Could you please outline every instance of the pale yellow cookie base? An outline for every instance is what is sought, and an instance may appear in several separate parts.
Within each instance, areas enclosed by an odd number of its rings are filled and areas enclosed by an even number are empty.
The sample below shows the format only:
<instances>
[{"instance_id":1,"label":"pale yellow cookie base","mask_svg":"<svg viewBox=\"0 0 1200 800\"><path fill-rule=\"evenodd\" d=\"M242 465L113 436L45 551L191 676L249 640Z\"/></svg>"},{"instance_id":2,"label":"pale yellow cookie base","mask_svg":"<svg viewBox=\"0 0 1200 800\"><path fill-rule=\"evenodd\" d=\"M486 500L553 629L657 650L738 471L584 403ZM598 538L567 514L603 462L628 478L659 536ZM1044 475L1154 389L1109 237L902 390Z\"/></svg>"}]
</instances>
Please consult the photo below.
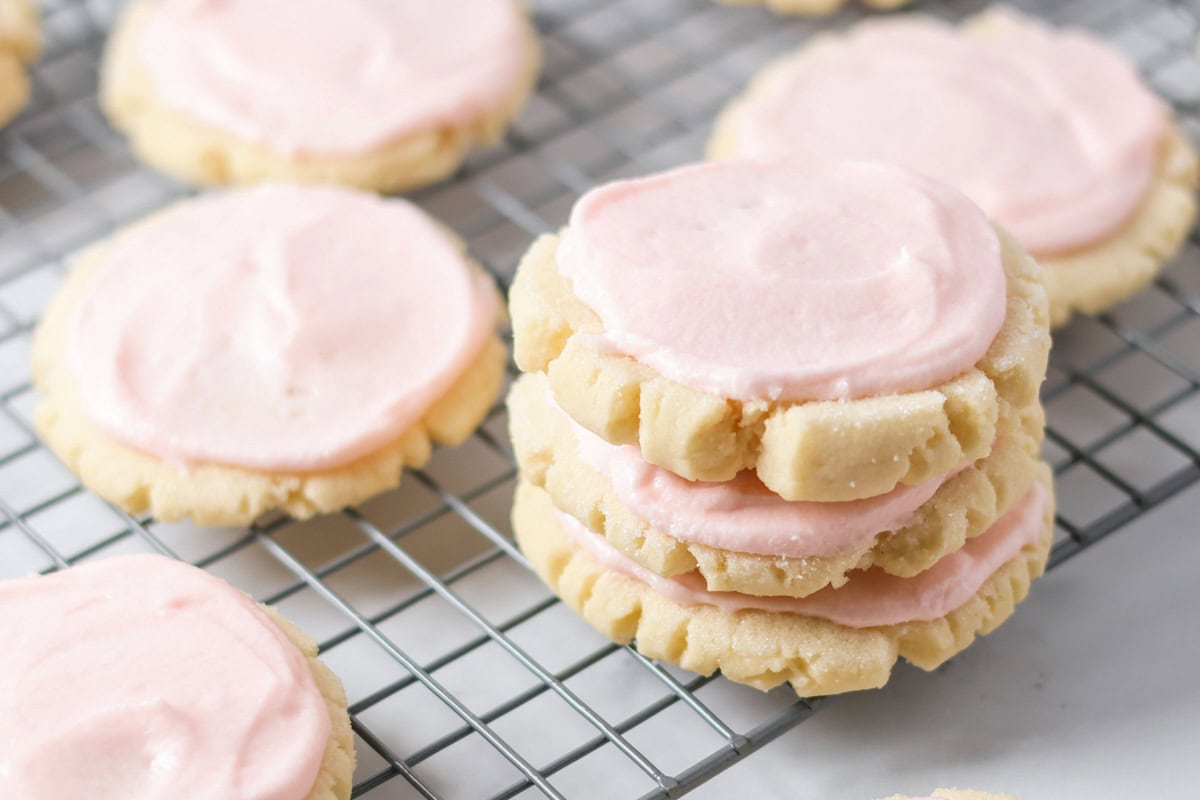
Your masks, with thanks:
<instances>
[{"instance_id":1,"label":"pale yellow cookie base","mask_svg":"<svg viewBox=\"0 0 1200 800\"><path fill-rule=\"evenodd\" d=\"M1143 200L1133 215L1116 231L1104 240L1072 254L1043 256L1040 260L1044 267L1052 327L1058 327L1066 323L1074 313L1097 314L1140 292L1154 280L1166 264L1173 260L1186 241L1197 214L1196 190L1200 182L1200 165L1195 150L1178 130L1172 129L1164 141L1156 173Z\"/></svg>"},{"instance_id":2,"label":"pale yellow cookie base","mask_svg":"<svg viewBox=\"0 0 1200 800\"><path fill-rule=\"evenodd\" d=\"M929 796L946 800L1018 800L1018 798L1005 794L994 794L970 790L946 789L937 789ZM881 800L910 800L910 796L894 795Z\"/></svg>"},{"instance_id":3,"label":"pale yellow cookie base","mask_svg":"<svg viewBox=\"0 0 1200 800\"><path fill-rule=\"evenodd\" d=\"M1050 341L1045 293L1039 268L1006 233L1000 232L1008 284L1006 321L983 360L965 374L929 390L860 400L796 403L732 400L707 394L666 379L630 357L597 353L585 345L586 337L603 331L599 318L577 298L556 265L557 236L547 235L536 241L519 266L510 294L516 363L525 372L546 372L558 404L575 420L609 442L639 445L645 459L691 480L725 481L744 469L754 468L765 485L788 500L842 501L884 494L900 483L917 484L948 473L989 453L1001 403L1020 409L1034 403L1046 369Z\"/></svg>"},{"instance_id":4,"label":"pale yellow cookie base","mask_svg":"<svg viewBox=\"0 0 1200 800\"><path fill-rule=\"evenodd\" d=\"M304 655L316 685L327 705L331 723L331 734L324 753L320 771L312 789L304 800L348 800L351 794L355 761L353 734L347 708L347 699L342 684L335 674L318 659L317 645L313 640L271 607L260 606L272 621Z\"/></svg>"},{"instance_id":5,"label":"pale yellow cookie base","mask_svg":"<svg viewBox=\"0 0 1200 800\"><path fill-rule=\"evenodd\" d=\"M1047 502L1044 536L991 576L973 599L940 620L857 630L813 617L751 610L728 613L711 606L683 606L653 592L645 583L606 569L572 544L561 529L553 503L545 492L522 481L518 486L513 514L514 534L534 570L565 603L602 634L621 645L633 642L641 654L708 676L719 669L728 679L764 690L788 682L800 696L810 697L880 687L886 683L898 656L930 671L969 645L977 635L988 634L1010 616L1016 604L1025 597L1033 579L1043 573L1053 534L1053 502Z\"/></svg>"},{"instance_id":6,"label":"pale yellow cookie base","mask_svg":"<svg viewBox=\"0 0 1200 800\"><path fill-rule=\"evenodd\" d=\"M35 427L52 450L94 493L133 514L149 513L165 522L189 518L201 525L244 525L270 510L282 510L299 519L344 508L399 485L404 466L417 467L429 460L433 441L455 445L465 440L486 417L503 385L508 352L498 337L490 337L473 363L429 410L423 419L391 443L344 466L315 472L267 472L217 464L198 464L184 469L121 443L92 423L82 404L68 354L69 321L95 270L102 265L106 242L85 253L52 300L35 334L33 346L33 379L42 396L35 412Z\"/></svg>"},{"instance_id":7,"label":"pale yellow cookie base","mask_svg":"<svg viewBox=\"0 0 1200 800\"><path fill-rule=\"evenodd\" d=\"M139 61L137 44L140 31L152 9L153 0L141 0L128 8L107 46L101 73L101 104L114 126L128 135L136 153L143 161L181 180L200 185L244 184L269 180L335 183L372 191L397 192L429 184L449 176L460 166L469 148L496 142L532 93L541 65L540 51L533 25L528 25L524 51L524 70L519 81L484 115L464 125L448 125L402 137L366 153L328 155L279 153L267 146L249 142L168 108L157 99L151 76Z\"/></svg>"},{"instance_id":8,"label":"pale yellow cookie base","mask_svg":"<svg viewBox=\"0 0 1200 800\"><path fill-rule=\"evenodd\" d=\"M849 0L717 0L720 4L736 6L762 5L776 14L806 16L825 16L837 12L847 4ZM874 10L894 10L908 5L913 0L863 0L864 5Z\"/></svg>"},{"instance_id":9,"label":"pale yellow cookie base","mask_svg":"<svg viewBox=\"0 0 1200 800\"><path fill-rule=\"evenodd\" d=\"M29 100L30 86L26 70L27 65L36 59L40 51L41 39L40 27L36 8L31 0L0 0L0 125L4 125L19 113Z\"/></svg>"},{"instance_id":10,"label":"pale yellow cookie base","mask_svg":"<svg viewBox=\"0 0 1200 800\"><path fill-rule=\"evenodd\" d=\"M1076 252L1040 256L1049 304L1050 325L1053 329L1064 325L1074 313L1097 314L1143 290L1175 256L1184 243L1197 214L1196 190L1200 180L1200 166L1194 149L1178 129L1172 126L1163 142L1156 172L1144 197L1132 216L1106 238ZM737 158L739 150L737 134L741 109L771 84L838 40L834 33L815 37L800 49L767 65L752 79L747 89L720 112L707 147L708 158L715 160ZM973 35L987 38L1007 22L1005 16L986 11L963 22L963 29Z\"/></svg>"},{"instance_id":11,"label":"pale yellow cookie base","mask_svg":"<svg viewBox=\"0 0 1200 800\"><path fill-rule=\"evenodd\" d=\"M887 572L906 577L919 573L985 530L1025 494L1043 467L1037 459L1045 419L1037 403L1020 413L1010 412L1001 415L998 438L989 456L952 477L901 529L881 533L875 540L841 555L803 558L748 554L682 541L656 529L623 504L608 478L581 459L569 418L553 405L544 375L527 374L512 387L508 400L513 449L524 480L546 491L557 507L604 537L627 556L656 573L668 577L698 570L711 591L732 591L751 595L803 597L828 585L843 586L850 570L879 566Z\"/></svg>"}]
</instances>

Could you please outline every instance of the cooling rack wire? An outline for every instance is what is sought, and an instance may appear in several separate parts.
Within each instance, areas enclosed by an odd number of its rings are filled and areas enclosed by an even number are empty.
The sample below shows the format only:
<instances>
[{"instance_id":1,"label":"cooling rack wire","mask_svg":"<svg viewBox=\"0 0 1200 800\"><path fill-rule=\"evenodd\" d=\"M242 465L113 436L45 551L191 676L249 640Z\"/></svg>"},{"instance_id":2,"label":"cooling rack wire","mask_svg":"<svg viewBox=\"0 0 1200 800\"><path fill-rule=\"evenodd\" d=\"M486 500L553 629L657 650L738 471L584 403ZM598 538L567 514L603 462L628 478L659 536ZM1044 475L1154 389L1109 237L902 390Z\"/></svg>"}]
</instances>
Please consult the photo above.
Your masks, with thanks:
<instances>
[{"instance_id":1,"label":"cooling rack wire","mask_svg":"<svg viewBox=\"0 0 1200 800\"><path fill-rule=\"evenodd\" d=\"M157 551L203 566L278 608L319 639L325 659L347 683L359 759L356 798L678 797L798 725L829 701L799 701L785 688L767 694L657 665L602 639L571 615L527 571L510 538L508 512L515 478L502 406L465 446L437 452L428 468L407 474L401 489L346 512L303 523L275 517L248 529L197 530L124 514L87 493L36 439L29 419L36 398L27 373L31 329L75 252L117 227L187 192L137 163L98 112L95 93L98 57L115 3L43 0L46 52L34 71L35 97L29 109L0 135L0 578L128 552ZM415 201L458 231L503 287L531 236L561 226L575 197L598 182L698 159L714 113L761 64L823 26L848 24L861 14L850 10L828 22L784 21L757 10L721 8L704 0L533 0L548 63L536 96L501 146L476 155L453 181L414 194ZM1098 319L1079 320L1057 335L1043 397L1048 413L1046 456L1057 469L1060 512L1050 566L1062 564L1200 479L1200 253L1195 235L1184 254L1149 291ZM1200 63L1194 57L1200 2L1107 0L1018 2L1014 5L1048 18L1090 27L1134 60L1150 84L1173 104L1192 140L1199 140ZM928 1L917 8L953 20L982 8L982 1Z\"/></svg>"}]
</instances>

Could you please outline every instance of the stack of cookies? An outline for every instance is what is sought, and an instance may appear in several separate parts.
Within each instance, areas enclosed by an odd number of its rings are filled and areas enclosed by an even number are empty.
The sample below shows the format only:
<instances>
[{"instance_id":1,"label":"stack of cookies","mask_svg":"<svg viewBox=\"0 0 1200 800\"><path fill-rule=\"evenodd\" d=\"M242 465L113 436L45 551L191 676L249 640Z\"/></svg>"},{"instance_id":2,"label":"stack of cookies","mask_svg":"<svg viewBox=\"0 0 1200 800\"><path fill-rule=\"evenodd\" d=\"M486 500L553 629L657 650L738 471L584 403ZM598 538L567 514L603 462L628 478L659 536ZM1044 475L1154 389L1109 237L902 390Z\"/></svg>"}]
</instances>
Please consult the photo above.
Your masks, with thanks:
<instances>
[{"instance_id":1,"label":"stack of cookies","mask_svg":"<svg viewBox=\"0 0 1200 800\"><path fill-rule=\"evenodd\" d=\"M785 682L810 696L881 686L899 656L930 670L1006 619L1044 567L1053 530L1051 471L1038 457L1044 424L1038 396L1050 346L1047 303L1038 264L959 192L902 168L862 162L823 166L723 161L602 186L579 200L562 235L542 237L522 260L510 295L516 359L524 374L509 395L512 436L521 474L514 511L515 534L533 567L557 594L598 630L650 657L766 689Z\"/></svg>"}]
</instances>

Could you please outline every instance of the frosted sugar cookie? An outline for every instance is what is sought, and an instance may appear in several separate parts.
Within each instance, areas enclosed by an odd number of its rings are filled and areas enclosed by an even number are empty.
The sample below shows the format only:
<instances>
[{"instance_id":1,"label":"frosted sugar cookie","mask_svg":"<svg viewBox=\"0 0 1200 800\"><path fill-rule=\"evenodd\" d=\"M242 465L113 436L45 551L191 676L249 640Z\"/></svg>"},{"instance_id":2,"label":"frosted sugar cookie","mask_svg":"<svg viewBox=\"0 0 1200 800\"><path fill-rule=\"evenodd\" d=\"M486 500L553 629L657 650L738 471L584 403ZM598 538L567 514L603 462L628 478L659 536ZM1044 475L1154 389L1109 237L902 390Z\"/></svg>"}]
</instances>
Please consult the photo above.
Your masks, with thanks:
<instances>
[{"instance_id":1,"label":"frosted sugar cookie","mask_svg":"<svg viewBox=\"0 0 1200 800\"><path fill-rule=\"evenodd\" d=\"M514 511L514 531L533 568L561 599L601 633L620 644L632 642L642 654L706 675L719 669L729 679L765 690L787 682L803 697L882 687L899 655L929 671L1007 619L1044 567L1052 536L1053 507L1049 468L1043 465L1030 492L988 530L913 578L899 578L875 569L854 575L841 589L828 588L804 598L757 597L738 593L708 591L695 573L664 578L638 565L569 515L557 510L545 492L525 482L519 484Z\"/></svg>"},{"instance_id":2,"label":"frosted sugar cookie","mask_svg":"<svg viewBox=\"0 0 1200 800\"><path fill-rule=\"evenodd\" d=\"M875 163L809 166L732 162L703 164L597 188L578 201L563 234L540 238L521 262L510 294L516 361L523 371L546 372L557 404L581 425L613 444L638 444L644 459L690 480L725 481L751 468L766 487L789 500L841 501L871 497L941 477L988 454L1003 407L1021 409L1035 402L1050 346L1039 267L959 193L914 173Z\"/></svg>"},{"instance_id":3,"label":"frosted sugar cookie","mask_svg":"<svg viewBox=\"0 0 1200 800\"><path fill-rule=\"evenodd\" d=\"M342 508L398 484L403 466L425 463L433 441L455 444L465 440L492 407L503 380L506 350L494 331L502 311L493 283L466 259L460 242L414 206L340 188L270 184L184 200L87 251L51 304L35 336L32 372L43 399L36 412L37 428L52 449L94 492L134 513L149 512L164 520L191 517L201 524L243 524L272 508L300 517Z\"/></svg>"},{"instance_id":4,"label":"frosted sugar cookie","mask_svg":"<svg viewBox=\"0 0 1200 800\"><path fill-rule=\"evenodd\" d=\"M725 483L690 482L645 461L633 445L611 445L570 420L553 402L544 375L524 375L511 390L508 403L514 449L523 480L546 490L556 505L644 568L666 577L695 572L709 590L773 596L807 596L828 585L842 586L853 571L877 566L890 574L912 577L982 533L1025 494L1035 479L1043 424L1042 410L1036 403L1023 414L1005 414L999 421L997 438L986 459L917 486L901 486L880 497L835 503L790 502L773 495L748 471Z\"/></svg>"},{"instance_id":5,"label":"frosted sugar cookie","mask_svg":"<svg viewBox=\"0 0 1200 800\"><path fill-rule=\"evenodd\" d=\"M472 145L495 142L530 95L540 64L539 47L527 14L516 0L264 0L142 0L130 6L108 46L102 72L101 101L113 124L129 134L136 153L155 167L189 182L211 185L278 179L340 183L371 190L396 191L434 182L455 171Z\"/></svg>"},{"instance_id":6,"label":"frosted sugar cookie","mask_svg":"<svg viewBox=\"0 0 1200 800\"><path fill-rule=\"evenodd\" d=\"M955 29L930 19L868 21L844 34L823 36L767 68L720 117L708 151L713 158L786 158L800 162L844 158L878 159L907 166L961 189L1044 265L1053 326L1065 323L1073 312L1097 313L1141 290L1180 249L1195 216L1200 167L1193 149L1171 121L1169 109L1149 91L1119 53L1084 32L1054 29L1008 11L992 10Z\"/></svg>"},{"instance_id":7,"label":"frosted sugar cookie","mask_svg":"<svg viewBox=\"0 0 1200 800\"><path fill-rule=\"evenodd\" d=\"M83 798L184 797L199 800L347 800L351 792L354 752L345 694L338 679L318 660L316 644L270 608L260 606L228 584L194 567L157 556L128 556L106 560L49 575L0 582L0 632L6 647L0 663L0 686L17 689L0 692L0 795L9 798Z\"/></svg>"},{"instance_id":8,"label":"frosted sugar cookie","mask_svg":"<svg viewBox=\"0 0 1200 800\"><path fill-rule=\"evenodd\" d=\"M29 82L26 72L28 64L37 58L40 49L41 39L37 11L32 0L0 0L0 125L5 124L17 114L27 103L30 91Z\"/></svg>"},{"instance_id":9,"label":"frosted sugar cookie","mask_svg":"<svg viewBox=\"0 0 1200 800\"><path fill-rule=\"evenodd\" d=\"M822 16L835 13L848 4L847 0L718 0L721 4L738 6L753 5L761 5L778 14L810 16ZM907 5L913 0L863 0L863 5L874 10L893 10Z\"/></svg>"}]
</instances>

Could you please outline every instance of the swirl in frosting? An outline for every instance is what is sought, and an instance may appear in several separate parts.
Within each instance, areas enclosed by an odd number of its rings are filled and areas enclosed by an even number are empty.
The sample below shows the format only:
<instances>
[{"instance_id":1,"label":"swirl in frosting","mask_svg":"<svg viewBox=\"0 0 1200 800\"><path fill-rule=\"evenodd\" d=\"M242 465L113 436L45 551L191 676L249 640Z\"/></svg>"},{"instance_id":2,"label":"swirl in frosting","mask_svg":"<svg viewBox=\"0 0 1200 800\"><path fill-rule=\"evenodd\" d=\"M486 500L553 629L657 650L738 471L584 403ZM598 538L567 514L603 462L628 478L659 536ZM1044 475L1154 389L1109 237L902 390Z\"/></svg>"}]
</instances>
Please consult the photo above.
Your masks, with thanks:
<instances>
[{"instance_id":1,"label":"swirl in frosting","mask_svg":"<svg viewBox=\"0 0 1200 800\"><path fill-rule=\"evenodd\" d=\"M110 559L49 575L0 583L0 637L6 644L0 664L0 796L17 800L169 800L304 800L316 781L331 732L331 717L304 655L252 600L226 583L191 566L156 556L130 556Z\"/></svg>"},{"instance_id":2,"label":"swirl in frosting","mask_svg":"<svg viewBox=\"0 0 1200 800\"><path fill-rule=\"evenodd\" d=\"M177 464L214 463L266 470L308 471L338 467L391 442L420 419L472 363L493 333L499 299L492 283L469 265L451 237L412 204L337 188L272 184L204 196L171 208L122 234L102 252L75 310L69 344L81 402L89 418L118 441Z\"/></svg>"},{"instance_id":3,"label":"swirl in frosting","mask_svg":"<svg viewBox=\"0 0 1200 800\"><path fill-rule=\"evenodd\" d=\"M961 189L1036 255L1049 255L1083 248L1116 230L1139 205L1152 179L1166 125L1165 106L1146 89L1122 55L1080 30L1056 31L1012 12L992 11L961 32L930 19L865 23L844 37L824 40L781 65L747 99L732 118L729 156L790 159L802 163L832 159L876 159L906 166Z\"/></svg>"},{"instance_id":4,"label":"swirl in frosting","mask_svg":"<svg viewBox=\"0 0 1200 800\"><path fill-rule=\"evenodd\" d=\"M415 132L468 123L491 111L519 83L527 55L527 20L514 0L224 0L153 0L150 18L140 38L140 57L153 82L158 100L166 106L219 129L285 153L343 154L368 150Z\"/></svg>"},{"instance_id":5,"label":"swirl in frosting","mask_svg":"<svg viewBox=\"0 0 1200 800\"><path fill-rule=\"evenodd\" d=\"M680 384L727 398L795 401L855 398L929 389L970 369L987 352L1005 317L1007 287L998 237L984 215L957 191L900 168L868 162L806 167L785 163L723 162L690 166L644 178L611 183L589 192L576 204L558 250L558 266L580 301L597 314L605 330L589 338L593 349L630 356Z\"/></svg>"}]
</instances>

